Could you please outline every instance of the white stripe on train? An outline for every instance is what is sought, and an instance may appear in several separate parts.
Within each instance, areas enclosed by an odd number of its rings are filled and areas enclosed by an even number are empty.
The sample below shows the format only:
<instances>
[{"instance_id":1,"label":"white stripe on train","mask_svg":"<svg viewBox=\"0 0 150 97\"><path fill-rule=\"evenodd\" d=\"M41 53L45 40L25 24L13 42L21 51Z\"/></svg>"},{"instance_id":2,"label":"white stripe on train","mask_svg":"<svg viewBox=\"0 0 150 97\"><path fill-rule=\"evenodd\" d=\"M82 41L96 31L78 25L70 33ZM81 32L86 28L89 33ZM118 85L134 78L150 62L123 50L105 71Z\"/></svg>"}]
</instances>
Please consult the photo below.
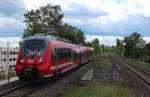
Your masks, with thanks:
<instances>
[{"instance_id":1,"label":"white stripe on train","mask_svg":"<svg viewBox=\"0 0 150 97\"><path fill-rule=\"evenodd\" d=\"M65 66L72 65L74 63L72 62L67 62L67 63L55 65L56 66L51 66L50 69L53 70L58 69Z\"/></svg>"}]
</instances>

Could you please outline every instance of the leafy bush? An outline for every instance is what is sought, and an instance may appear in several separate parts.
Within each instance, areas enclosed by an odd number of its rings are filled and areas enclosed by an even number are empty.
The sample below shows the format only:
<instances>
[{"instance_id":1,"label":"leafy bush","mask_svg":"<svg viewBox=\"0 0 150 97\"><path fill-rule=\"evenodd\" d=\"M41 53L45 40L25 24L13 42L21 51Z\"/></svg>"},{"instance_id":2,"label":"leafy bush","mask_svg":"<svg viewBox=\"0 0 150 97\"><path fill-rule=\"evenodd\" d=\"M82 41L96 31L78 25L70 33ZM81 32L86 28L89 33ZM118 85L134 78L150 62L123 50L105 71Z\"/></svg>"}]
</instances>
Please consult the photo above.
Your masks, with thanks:
<instances>
[{"instance_id":1,"label":"leafy bush","mask_svg":"<svg viewBox=\"0 0 150 97\"><path fill-rule=\"evenodd\" d=\"M4 71L0 71L0 79L3 79L5 72Z\"/></svg>"},{"instance_id":2,"label":"leafy bush","mask_svg":"<svg viewBox=\"0 0 150 97\"><path fill-rule=\"evenodd\" d=\"M9 73L8 71L9 75L10 78L16 76L15 70L13 69L9 69Z\"/></svg>"}]
</instances>

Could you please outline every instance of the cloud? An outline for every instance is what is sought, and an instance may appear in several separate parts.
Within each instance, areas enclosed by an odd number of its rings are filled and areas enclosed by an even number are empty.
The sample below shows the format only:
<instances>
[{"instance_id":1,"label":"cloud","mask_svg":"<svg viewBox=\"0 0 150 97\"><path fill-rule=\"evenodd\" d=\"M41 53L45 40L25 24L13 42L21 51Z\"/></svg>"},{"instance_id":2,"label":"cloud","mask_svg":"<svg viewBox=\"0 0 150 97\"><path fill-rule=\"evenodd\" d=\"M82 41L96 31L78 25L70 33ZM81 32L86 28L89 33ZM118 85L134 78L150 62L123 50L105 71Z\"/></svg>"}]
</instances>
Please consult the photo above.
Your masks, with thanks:
<instances>
[{"instance_id":1,"label":"cloud","mask_svg":"<svg viewBox=\"0 0 150 97\"><path fill-rule=\"evenodd\" d=\"M79 18L82 19L80 18L85 19L92 18L96 17L103 16L107 15L107 12L103 11L97 11L99 12L95 11L92 11L85 6L80 4L76 5L78 4L73 4L71 8L69 9L71 10L65 10L63 11L66 18L77 18L75 19Z\"/></svg>"},{"instance_id":2,"label":"cloud","mask_svg":"<svg viewBox=\"0 0 150 97\"><path fill-rule=\"evenodd\" d=\"M0 12L4 14L2 15L4 15L8 17L9 16L14 16L15 14L19 14L23 15L24 14L24 10L25 8L24 4L22 0L1 0L0 3Z\"/></svg>"},{"instance_id":3,"label":"cloud","mask_svg":"<svg viewBox=\"0 0 150 97\"><path fill-rule=\"evenodd\" d=\"M0 26L0 35L1 37L6 36L21 36L23 32L24 27L23 20L24 19L23 15L25 11L25 9L24 11L25 7L23 1L21 0L17 1L19 0L1 0L0 3L0 23L1 21Z\"/></svg>"},{"instance_id":4,"label":"cloud","mask_svg":"<svg viewBox=\"0 0 150 97\"><path fill-rule=\"evenodd\" d=\"M9 43L9 47L19 47L19 42L21 41L21 37L0 37L0 48L3 47L7 47L7 43Z\"/></svg>"},{"instance_id":5,"label":"cloud","mask_svg":"<svg viewBox=\"0 0 150 97\"><path fill-rule=\"evenodd\" d=\"M143 0L104 0L100 0L93 4L92 2L96 1L87 1L84 4L85 0L81 0L80 4L78 2L76 5L80 10L84 9L85 10L82 10L86 12L86 8L88 8L88 10L99 13L104 12L108 14L98 15L94 17L84 16L83 16L79 18L76 17L72 18L71 19L66 16L65 18L65 22L71 23L79 28L82 28L86 33L87 34L112 35L117 35L121 36L124 35L128 35L132 33L133 32L140 32L145 36L150 35L149 31L150 31L149 27L148 27L150 20L148 17L149 17L150 13L150 11L146 9L150 9L150 7L147 5L148 1L149 0L145 0L143 3ZM69 9L70 7L69 11L73 11L75 10L71 10L71 7L74 7L72 6L68 7ZM83 6L82 7L80 5L83 4ZM78 7L77 5L78 3ZM81 8L83 7L85 8Z\"/></svg>"},{"instance_id":6,"label":"cloud","mask_svg":"<svg viewBox=\"0 0 150 97\"><path fill-rule=\"evenodd\" d=\"M92 42L91 41L96 38L99 40L100 46L102 44L110 46L112 46L116 45L116 38L123 39L123 37L117 36L105 36L91 35L86 35L86 41Z\"/></svg>"},{"instance_id":7,"label":"cloud","mask_svg":"<svg viewBox=\"0 0 150 97\"><path fill-rule=\"evenodd\" d=\"M79 28L86 32L84 33L87 34L94 35L121 36L128 35L135 31L139 32L143 35L146 36L150 36L149 30L150 31L149 25L150 21L150 11L149 0L80 0L79 2L75 0L23 0L6 0L18 7L15 7L7 3L2 0L3 1L0 1L1 6L0 7L0 22L2 22L0 25L0 36L5 36L5 34L11 36L11 35L16 36L22 36L24 25L22 22L24 20L22 12L23 13L26 11L21 11L22 9L27 10L36 9L40 7L40 6L44 6L50 3L54 5L60 5L62 10L63 13L64 11L64 17L63 21Z\"/></svg>"},{"instance_id":8,"label":"cloud","mask_svg":"<svg viewBox=\"0 0 150 97\"><path fill-rule=\"evenodd\" d=\"M115 46L116 44L116 40L117 38L122 39L125 37L123 36L108 36L94 35L86 35L86 40L87 42L91 42L93 39L97 38L99 40L100 46L102 44L110 46ZM143 37L144 40L148 43L150 43L150 37Z\"/></svg>"},{"instance_id":9,"label":"cloud","mask_svg":"<svg viewBox=\"0 0 150 97\"><path fill-rule=\"evenodd\" d=\"M21 21L23 20L14 19L16 18L5 17L1 17L0 20L1 24L0 25L0 34L1 38L3 36L21 36L23 32L24 26L23 22Z\"/></svg>"}]
</instances>

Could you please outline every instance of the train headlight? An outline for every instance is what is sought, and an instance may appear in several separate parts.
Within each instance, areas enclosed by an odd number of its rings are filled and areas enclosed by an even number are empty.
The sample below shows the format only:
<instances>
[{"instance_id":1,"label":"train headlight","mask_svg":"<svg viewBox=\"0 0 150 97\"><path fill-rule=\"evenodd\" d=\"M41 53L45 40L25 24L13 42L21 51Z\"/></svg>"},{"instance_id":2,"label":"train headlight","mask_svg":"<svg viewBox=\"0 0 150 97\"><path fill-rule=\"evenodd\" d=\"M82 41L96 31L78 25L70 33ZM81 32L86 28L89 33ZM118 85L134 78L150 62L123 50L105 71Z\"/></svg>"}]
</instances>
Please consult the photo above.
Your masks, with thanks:
<instances>
[{"instance_id":1,"label":"train headlight","mask_svg":"<svg viewBox=\"0 0 150 97\"><path fill-rule=\"evenodd\" d=\"M21 59L21 63L25 62L24 61L24 59Z\"/></svg>"},{"instance_id":2,"label":"train headlight","mask_svg":"<svg viewBox=\"0 0 150 97\"><path fill-rule=\"evenodd\" d=\"M43 57L40 57L39 59L39 63L41 63L43 59Z\"/></svg>"}]
</instances>

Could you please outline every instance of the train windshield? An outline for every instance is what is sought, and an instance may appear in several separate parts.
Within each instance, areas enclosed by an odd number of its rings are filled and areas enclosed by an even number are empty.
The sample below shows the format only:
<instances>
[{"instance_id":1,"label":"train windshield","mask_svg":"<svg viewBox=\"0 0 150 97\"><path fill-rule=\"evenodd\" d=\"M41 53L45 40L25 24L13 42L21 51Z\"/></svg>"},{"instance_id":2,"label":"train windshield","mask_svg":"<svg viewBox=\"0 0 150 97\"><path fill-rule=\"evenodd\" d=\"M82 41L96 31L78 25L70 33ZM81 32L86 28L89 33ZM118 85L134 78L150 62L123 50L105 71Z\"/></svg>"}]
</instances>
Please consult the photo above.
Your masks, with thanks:
<instances>
[{"instance_id":1,"label":"train windshield","mask_svg":"<svg viewBox=\"0 0 150 97\"><path fill-rule=\"evenodd\" d=\"M46 41L41 39L35 39L31 40L26 40L22 46L23 50L22 55L25 56L31 56L29 57L39 56L43 55L44 52L46 47Z\"/></svg>"}]
</instances>

